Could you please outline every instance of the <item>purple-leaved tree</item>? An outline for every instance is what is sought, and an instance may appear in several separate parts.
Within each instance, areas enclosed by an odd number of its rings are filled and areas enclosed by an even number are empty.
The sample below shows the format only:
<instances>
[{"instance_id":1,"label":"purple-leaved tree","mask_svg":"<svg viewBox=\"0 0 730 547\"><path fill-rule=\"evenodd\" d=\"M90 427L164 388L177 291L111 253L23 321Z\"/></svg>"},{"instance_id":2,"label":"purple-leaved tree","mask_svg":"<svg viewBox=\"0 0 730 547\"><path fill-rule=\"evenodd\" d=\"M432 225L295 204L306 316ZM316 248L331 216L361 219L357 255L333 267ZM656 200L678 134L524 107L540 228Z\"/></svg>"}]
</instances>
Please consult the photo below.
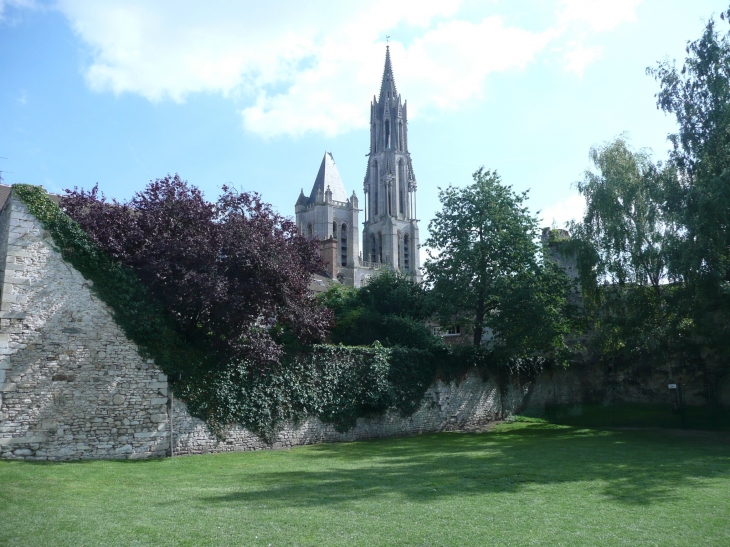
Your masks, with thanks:
<instances>
[{"instance_id":1,"label":"purple-leaved tree","mask_svg":"<svg viewBox=\"0 0 730 547\"><path fill-rule=\"evenodd\" d=\"M207 203L200 191L175 175L153 181L128 202L107 201L96 185L92 190L68 190L61 203L63 210L77 221L103 251L134 270L153 296L175 321L183 335L193 344L216 354L220 359L265 364L280 358L282 348L273 332L289 332L298 342L307 344L323 340L331 321L331 312L317 303L308 290L311 275L322 268L315 244L301 236L292 221L278 214L255 193L239 192L226 186L216 203Z\"/></svg>"}]
</instances>

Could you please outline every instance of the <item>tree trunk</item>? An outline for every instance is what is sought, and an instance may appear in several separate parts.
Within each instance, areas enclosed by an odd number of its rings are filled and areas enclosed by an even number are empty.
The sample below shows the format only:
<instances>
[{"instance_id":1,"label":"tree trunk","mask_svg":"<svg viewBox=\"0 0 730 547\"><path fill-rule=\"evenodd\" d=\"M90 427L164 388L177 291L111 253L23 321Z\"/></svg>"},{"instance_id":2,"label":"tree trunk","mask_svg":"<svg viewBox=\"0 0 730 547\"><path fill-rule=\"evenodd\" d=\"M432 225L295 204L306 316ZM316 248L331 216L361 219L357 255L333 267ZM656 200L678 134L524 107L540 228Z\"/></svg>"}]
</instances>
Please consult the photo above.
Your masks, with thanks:
<instances>
[{"instance_id":1,"label":"tree trunk","mask_svg":"<svg viewBox=\"0 0 730 547\"><path fill-rule=\"evenodd\" d=\"M473 343L475 347L480 347L481 343L483 331L483 326L482 328L485 312L485 302L483 296L479 295L477 302L475 320L474 332L474 336Z\"/></svg>"}]
</instances>

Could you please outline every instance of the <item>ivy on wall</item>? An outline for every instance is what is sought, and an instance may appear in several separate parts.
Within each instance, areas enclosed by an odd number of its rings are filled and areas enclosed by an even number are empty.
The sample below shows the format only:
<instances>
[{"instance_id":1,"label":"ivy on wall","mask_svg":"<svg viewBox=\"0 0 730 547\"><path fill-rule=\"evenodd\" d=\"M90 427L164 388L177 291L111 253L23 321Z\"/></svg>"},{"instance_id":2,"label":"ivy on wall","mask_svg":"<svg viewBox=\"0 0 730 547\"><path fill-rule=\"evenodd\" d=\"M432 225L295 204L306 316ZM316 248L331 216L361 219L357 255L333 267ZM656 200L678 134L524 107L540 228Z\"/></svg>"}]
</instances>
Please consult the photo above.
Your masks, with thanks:
<instances>
[{"instance_id":1,"label":"ivy on wall","mask_svg":"<svg viewBox=\"0 0 730 547\"><path fill-rule=\"evenodd\" d=\"M148 292L132 270L117 263L97 249L96 245L76 222L63 212L41 187L24 184L16 184L12 186L13 193L41 223L45 229L49 231L58 250L64 259L72 265L87 279L92 281L95 294L110 307L115 321L127 336L139 346L143 357L152 358L167 374L179 371L180 367L196 359L195 352L187 346L159 305L149 298Z\"/></svg>"},{"instance_id":2,"label":"ivy on wall","mask_svg":"<svg viewBox=\"0 0 730 547\"><path fill-rule=\"evenodd\" d=\"M78 224L61 210L41 187L19 184L13 186L13 192L50 233L61 256L94 284L91 290L110 307L115 321L127 336L138 345L142 356L152 358L167 375L182 373L182 381L175 385L175 390L186 402L191 415L203 419L215 433L222 434L228 425L237 423L271 442L285 424L316 416L343 433L353 427L358 418L380 415L392 408L407 417L418 409L425 393L436 377L452 380L478 364L473 355L445 348L438 352L399 347L385 348L377 343L367 347L320 345L299 347L273 363L215 363L204 347L197 347L184 338L131 269L121 265L102 252Z\"/></svg>"}]
</instances>

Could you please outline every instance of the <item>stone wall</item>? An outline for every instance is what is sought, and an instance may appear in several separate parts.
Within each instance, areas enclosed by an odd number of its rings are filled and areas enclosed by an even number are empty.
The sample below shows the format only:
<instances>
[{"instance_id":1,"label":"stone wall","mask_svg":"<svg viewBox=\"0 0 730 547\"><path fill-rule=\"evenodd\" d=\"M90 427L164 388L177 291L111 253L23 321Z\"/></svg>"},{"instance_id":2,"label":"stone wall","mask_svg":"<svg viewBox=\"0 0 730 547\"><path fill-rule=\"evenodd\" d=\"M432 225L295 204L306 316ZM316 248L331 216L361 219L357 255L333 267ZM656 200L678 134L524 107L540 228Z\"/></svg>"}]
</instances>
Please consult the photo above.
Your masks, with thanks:
<instances>
[{"instance_id":1,"label":"stone wall","mask_svg":"<svg viewBox=\"0 0 730 547\"><path fill-rule=\"evenodd\" d=\"M687 404L704 404L701 375L677 379L668 367L644 371L615 371L579 366L566 370L546 371L530 382L514 382L504 393L493 383L472 375L448 386L440 382L429 389L418 412L406 419L393 412L377 418L359 419L355 428L344 434L314 418L286 427L271 446L244 428L232 427L221 441L210 433L204 423L188 414L183 403L176 401L170 414L167 378L151 360L144 359L115 323L112 311L91 292L91 283L65 261L55 249L51 237L19 201L11 196L0 213L0 278L3 284L0 299L0 458L39 460L64 460L94 458L141 458L170 455L171 436L175 455L273 448L439 431L476 430L497 419L526 410L538 411L547 405L589 402L670 402L667 381L685 381ZM730 386L726 377L717 387L719 402L730 404Z\"/></svg>"},{"instance_id":2,"label":"stone wall","mask_svg":"<svg viewBox=\"0 0 730 547\"><path fill-rule=\"evenodd\" d=\"M284 447L306 444L428 432L478 428L501 416L501 399L496 386L472 376L454 385L439 383L430 389L419 411L405 419L394 413L375 419L360 419L354 429L342 435L315 418L286 428L271 446L244 428L231 428L223 441L215 438L201 421L190 416L182 402L175 402L171 425L167 378L151 360L143 359L114 321L112 311L91 292L91 283L65 261L55 249L51 237L19 201L11 196L0 213L0 270L3 279L0 310L0 458L36 460L63 460L97 458L143 458L170 454L170 425L173 429L174 454L184 454Z\"/></svg>"},{"instance_id":3,"label":"stone wall","mask_svg":"<svg viewBox=\"0 0 730 547\"><path fill-rule=\"evenodd\" d=\"M0 233L7 233L0 241L0 270L4 273L0 312L0 458L57 459L144 457L164 455L169 446L167 426L167 379L152 363L140 357L136 346L126 338L113 320L110 309L90 292L90 282L63 260L54 248L50 236L18 200L11 197L0 214Z\"/></svg>"},{"instance_id":4,"label":"stone wall","mask_svg":"<svg viewBox=\"0 0 730 547\"><path fill-rule=\"evenodd\" d=\"M173 417L173 435L175 446L175 454L195 454L215 452L254 450L270 448L287 448L300 445L358 440L392 436L399 436L440 431L477 430L502 417L502 403L499 390L495 384L483 381L476 376L471 375L460 382L448 384L438 382L428 390L420 409L410 417L402 418L397 412L390 412L381 417L358 419L356 427L345 433L338 433L332 425L324 424L318 419L308 419L304 423L287 427L270 446L258 437L243 428L235 427L228 430L224 440L217 440L208 430L203 422L187 415L184 404L175 403Z\"/></svg>"}]
</instances>

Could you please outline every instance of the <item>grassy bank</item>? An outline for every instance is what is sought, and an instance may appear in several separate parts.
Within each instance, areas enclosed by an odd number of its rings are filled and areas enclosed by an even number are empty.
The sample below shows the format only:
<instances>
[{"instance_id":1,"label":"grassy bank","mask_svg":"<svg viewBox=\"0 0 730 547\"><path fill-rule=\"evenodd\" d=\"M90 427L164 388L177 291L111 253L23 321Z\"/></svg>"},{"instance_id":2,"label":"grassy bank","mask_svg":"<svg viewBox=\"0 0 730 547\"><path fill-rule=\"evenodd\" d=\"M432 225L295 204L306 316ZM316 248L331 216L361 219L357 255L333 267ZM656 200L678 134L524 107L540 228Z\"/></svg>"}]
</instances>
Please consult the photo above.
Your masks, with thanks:
<instances>
[{"instance_id":1,"label":"grassy bank","mask_svg":"<svg viewBox=\"0 0 730 547\"><path fill-rule=\"evenodd\" d=\"M150 461L59 463L0 462L0 546L140 546L427 545L586 545L730 546L730 436L720 433L649 431L605 431L553 425L536 421L520 421L483 434L441 434L366 442L321 445L290 450L200 456Z\"/></svg>"}]
</instances>

